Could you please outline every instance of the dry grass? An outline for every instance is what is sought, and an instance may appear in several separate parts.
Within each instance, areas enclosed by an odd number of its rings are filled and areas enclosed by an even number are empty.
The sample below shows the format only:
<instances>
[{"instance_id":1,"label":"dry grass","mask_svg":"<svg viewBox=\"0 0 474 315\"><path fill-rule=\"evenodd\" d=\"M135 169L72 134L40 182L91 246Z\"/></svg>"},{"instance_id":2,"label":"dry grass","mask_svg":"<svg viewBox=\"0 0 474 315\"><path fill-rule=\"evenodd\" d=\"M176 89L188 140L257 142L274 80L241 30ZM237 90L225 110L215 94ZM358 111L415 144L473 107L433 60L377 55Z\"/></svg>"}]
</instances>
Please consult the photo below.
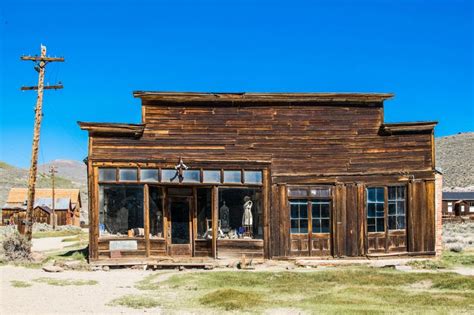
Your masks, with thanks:
<instances>
[{"instance_id":1,"label":"dry grass","mask_svg":"<svg viewBox=\"0 0 474 315\"><path fill-rule=\"evenodd\" d=\"M127 295L113 300L107 305L112 306L123 306L135 309L137 309L154 308L160 306L159 302L154 298L149 296L143 295Z\"/></svg>"},{"instance_id":2,"label":"dry grass","mask_svg":"<svg viewBox=\"0 0 474 315\"><path fill-rule=\"evenodd\" d=\"M194 272L175 275L164 281L157 281L163 278L163 273L156 273L139 282L136 287L157 300L164 310L175 311L176 297L180 296L180 311L199 313L230 311L257 313L261 313L269 309L296 309L313 313L398 313L407 311L419 313L467 312L474 304L474 278L451 273L408 273L391 270L362 267L339 267L332 270L322 271L264 272L233 271L227 272Z\"/></svg>"},{"instance_id":3,"label":"dry grass","mask_svg":"<svg viewBox=\"0 0 474 315\"><path fill-rule=\"evenodd\" d=\"M94 280L84 280L64 279L58 279L46 277L43 277L35 279L32 281L39 283L43 283L54 286L79 286L90 285L94 285L98 284L98 282Z\"/></svg>"},{"instance_id":4,"label":"dry grass","mask_svg":"<svg viewBox=\"0 0 474 315\"><path fill-rule=\"evenodd\" d=\"M14 280L12 281L10 281L10 282L12 286L13 287L18 288L22 288L31 287L32 285L33 284L24 281Z\"/></svg>"}]
</instances>

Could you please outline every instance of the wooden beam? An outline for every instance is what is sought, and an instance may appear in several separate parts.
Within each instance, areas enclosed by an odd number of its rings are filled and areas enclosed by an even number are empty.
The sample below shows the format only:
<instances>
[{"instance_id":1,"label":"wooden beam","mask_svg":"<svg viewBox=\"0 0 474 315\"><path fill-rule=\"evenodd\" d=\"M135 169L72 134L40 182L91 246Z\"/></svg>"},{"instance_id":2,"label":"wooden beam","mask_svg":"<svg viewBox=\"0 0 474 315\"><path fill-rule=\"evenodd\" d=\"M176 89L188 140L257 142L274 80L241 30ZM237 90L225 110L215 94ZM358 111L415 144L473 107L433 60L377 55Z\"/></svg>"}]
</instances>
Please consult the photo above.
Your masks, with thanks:
<instances>
[{"instance_id":1,"label":"wooden beam","mask_svg":"<svg viewBox=\"0 0 474 315\"><path fill-rule=\"evenodd\" d=\"M269 209L270 207L270 203L269 199L271 194L269 193L271 184L270 181L269 169L263 169L263 227L264 249L264 258L269 259L270 249L270 223L269 225L270 219L270 213Z\"/></svg>"},{"instance_id":2,"label":"wooden beam","mask_svg":"<svg viewBox=\"0 0 474 315\"><path fill-rule=\"evenodd\" d=\"M36 56L21 56L20 59L23 60L37 61L52 62L52 61L57 62L63 62L66 60L62 57L54 57Z\"/></svg>"},{"instance_id":3,"label":"wooden beam","mask_svg":"<svg viewBox=\"0 0 474 315\"><path fill-rule=\"evenodd\" d=\"M212 214L211 213L212 221L212 256L215 260L217 257L217 235L218 221L217 223L218 217L218 190L217 186L213 186L212 189L212 204L211 202L212 210L211 208Z\"/></svg>"},{"instance_id":4,"label":"wooden beam","mask_svg":"<svg viewBox=\"0 0 474 315\"><path fill-rule=\"evenodd\" d=\"M64 86L61 84L57 85L44 86L43 89L46 90L53 89L57 90L58 89L62 89ZM21 90L38 90L38 86L23 86L25 87L21 87Z\"/></svg>"},{"instance_id":5,"label":"wooden beam","mask_svg":"<svg viewBox=\"0 0 474 315\"><path fill-rule=\"evenodd\" d=\"M144 225L145 241L145 245L146 257L150 257L150 240L149 233L150 235L150 230L149 221L150 223L149 216L149 188L148 184L145 184L144 187Z\"/></svg>"}]
</instances>

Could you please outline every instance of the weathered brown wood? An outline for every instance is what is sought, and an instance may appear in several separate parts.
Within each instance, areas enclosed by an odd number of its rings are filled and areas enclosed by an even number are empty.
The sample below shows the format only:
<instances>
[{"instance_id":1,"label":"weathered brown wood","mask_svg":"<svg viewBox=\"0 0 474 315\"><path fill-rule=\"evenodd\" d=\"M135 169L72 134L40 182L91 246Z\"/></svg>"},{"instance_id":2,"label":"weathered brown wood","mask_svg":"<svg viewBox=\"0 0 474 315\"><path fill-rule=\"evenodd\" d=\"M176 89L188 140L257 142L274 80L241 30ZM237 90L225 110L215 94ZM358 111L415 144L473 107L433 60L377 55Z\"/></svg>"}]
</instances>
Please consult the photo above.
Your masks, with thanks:
<instances>
[{"instance_id":1,"label":"weathered brown wood","mask_svg":"<svg viewBox=\"0 0 474 315\"><path fill-rule=\"evenodd\" d=\"M150 224L149 209L149 188L148 184L145 184L144 187L144 195L143 193L144 199L144 229L145 237L146 253L146 257L150 257L150 229L149 222Z\"/></svg>"},{"instance_id":2,"label":"weathered brown wood","mask_svg":"<svg viewBox=\"0 0 474 315\"><path fill-rule=\"evenodd\" d=\"M218 217L218 205L219 207L218 198L218 190L217 186L213 186L212 189L212 202L211 207L212 211L211 216L212 214L212 257L216 259L218 255L217 250L217 235L218 221L217 223Z\"/></svg>"},{"instance_id":3,"label":"weathered brown wood","mask_svg":"<svg viewBox=\"0 0 474 315\"><path fill-rule=\"evenodd\" d=\"M264 248L265 248L264 255L266 259L270 258L270 244L271 240L270 235L270 195L271 181L269 172L268 168L263 170L262 179L264 184L263 187L263 226ZM243 179L243 173L242 176Z\"/></svg>"}]
</instances>

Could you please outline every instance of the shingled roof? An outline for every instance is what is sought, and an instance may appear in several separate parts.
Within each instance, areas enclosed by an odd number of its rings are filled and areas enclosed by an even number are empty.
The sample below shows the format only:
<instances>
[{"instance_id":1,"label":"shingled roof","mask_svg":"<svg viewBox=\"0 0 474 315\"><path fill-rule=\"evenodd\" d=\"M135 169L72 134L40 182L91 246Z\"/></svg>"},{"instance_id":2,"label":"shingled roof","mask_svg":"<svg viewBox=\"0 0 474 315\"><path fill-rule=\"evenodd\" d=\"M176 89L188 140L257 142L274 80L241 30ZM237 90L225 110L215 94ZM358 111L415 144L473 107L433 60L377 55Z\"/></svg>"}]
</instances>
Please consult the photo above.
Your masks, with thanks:
<instances>
[{"instance_id":1,"label":"shingled roof","mask_svg":"<svg viewBox=\"0 0 474 315\"><path fill-rule=\"evenodd\" d=\"M65 198L70 199L71 203L75 204L78 203L81 205L80 193L80 189L55 189L55 199L61 198ZM24 203L27 198L28 190L27 188L12 188L10 191L6 202L9 204L17 204ZM46 198L52 198L52 188L44 188L40 189L35 189L35 199Z\"/></svg>"}]
</instances>

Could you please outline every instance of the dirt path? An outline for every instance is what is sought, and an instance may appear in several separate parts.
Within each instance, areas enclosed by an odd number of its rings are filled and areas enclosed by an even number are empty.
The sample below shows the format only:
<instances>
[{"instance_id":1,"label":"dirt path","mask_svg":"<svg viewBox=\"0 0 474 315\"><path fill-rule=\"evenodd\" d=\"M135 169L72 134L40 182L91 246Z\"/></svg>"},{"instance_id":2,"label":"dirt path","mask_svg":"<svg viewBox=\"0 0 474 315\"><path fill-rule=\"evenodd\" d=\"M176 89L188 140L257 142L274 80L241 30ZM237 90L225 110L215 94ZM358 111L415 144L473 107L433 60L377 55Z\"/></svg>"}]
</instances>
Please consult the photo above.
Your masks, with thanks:
<instances>
[{"instance_id":1,"label":"dirt path","mask_svg":"<svg viewBox=\"0 0 474 315\"><path fill-rule=\"evenodd\" d=\"M64 239L76 237L74 236L68 236L64 237L57 237L37 238L33 238L32 241L32 250L38 252L42 252L55 250L59 250L69 245L74 244L73 242L63 242Z\"/></svg>"},{"instance_id":2,"label":"dirt path","mask_svg":"<svg viewBox=\"0 0 474 315\"><path fill-rule=\"evenodd\" d=\"M128 269L90 272L70 271L52 274L41 270L10 266L1 266L0 271L1 284L0 301L0 309L3 314L85 314L89 313L102 314L141 314L145 313L160 314L159 308L139 310L118 306L111 306L105 305L112 300L130 294L140 294L144 292L134 288L134 284L153 272L148 271ZM74 286L55 286L31 281L41 277L48 277L56 279L93 280L99 281L97 285ZM25 281L33 285L25 288L14 288L10 282L14 280Z\"/></svg>"}]
</instances>

